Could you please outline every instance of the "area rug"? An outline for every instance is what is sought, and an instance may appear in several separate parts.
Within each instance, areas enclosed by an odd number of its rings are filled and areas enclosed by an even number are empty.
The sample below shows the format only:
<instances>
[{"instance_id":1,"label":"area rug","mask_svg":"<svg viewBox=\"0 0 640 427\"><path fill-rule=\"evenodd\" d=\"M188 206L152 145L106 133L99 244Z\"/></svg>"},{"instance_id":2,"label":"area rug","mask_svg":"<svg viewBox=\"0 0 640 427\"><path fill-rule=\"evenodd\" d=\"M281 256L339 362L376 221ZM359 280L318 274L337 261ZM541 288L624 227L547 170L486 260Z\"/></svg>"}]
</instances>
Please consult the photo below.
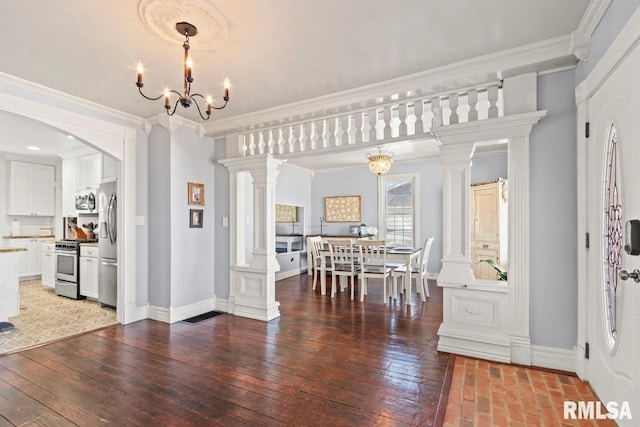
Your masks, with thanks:
<instances>
[{"instance_id":1,"label":"area rug","mask_svg":"<svg viewBox=\"0 0 640 427\"><path fill-rule=\"evenodd\" d=\"M0 354L12 352L32 347L80 333L97 329L117 323L115 309L101 307L97 301L86 300L74 300L56 295L54 291L42 285L40 280L20 282L20 312L18 316L10 317L8 321L13 324L14 328L0 332Z\"/></svg>"}]
</instances>

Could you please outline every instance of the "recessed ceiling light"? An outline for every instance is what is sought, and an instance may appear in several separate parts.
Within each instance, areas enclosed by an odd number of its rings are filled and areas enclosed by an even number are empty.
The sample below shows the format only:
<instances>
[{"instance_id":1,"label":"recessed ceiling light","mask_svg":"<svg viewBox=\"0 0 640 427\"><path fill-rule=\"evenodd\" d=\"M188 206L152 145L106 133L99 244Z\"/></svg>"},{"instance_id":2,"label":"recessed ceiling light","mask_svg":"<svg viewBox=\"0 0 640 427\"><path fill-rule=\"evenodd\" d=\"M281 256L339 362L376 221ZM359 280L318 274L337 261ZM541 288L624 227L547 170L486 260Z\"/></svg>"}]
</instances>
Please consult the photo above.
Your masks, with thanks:
<instances>
[{"instance_id":1,"label":"recessed ceiling light","mask_svg":"<svg viewBox=\"0 0 640 427\"><path fill-rule=\"evenodd\" d=\"M73 140L76 138L72 135L67 135L67 136L69 139Z\"/></svg>"},{"instance_id":2,"label":"recessed ceiling light","mask_svg":"<svg viewBox=\"0 0 640 427\"><path fill-rule=\"evenodd\" d=\"M36 151L40 150L40 147L36 146L27 146L27 149L34 151Z\"/></svg>"}]
</instances>

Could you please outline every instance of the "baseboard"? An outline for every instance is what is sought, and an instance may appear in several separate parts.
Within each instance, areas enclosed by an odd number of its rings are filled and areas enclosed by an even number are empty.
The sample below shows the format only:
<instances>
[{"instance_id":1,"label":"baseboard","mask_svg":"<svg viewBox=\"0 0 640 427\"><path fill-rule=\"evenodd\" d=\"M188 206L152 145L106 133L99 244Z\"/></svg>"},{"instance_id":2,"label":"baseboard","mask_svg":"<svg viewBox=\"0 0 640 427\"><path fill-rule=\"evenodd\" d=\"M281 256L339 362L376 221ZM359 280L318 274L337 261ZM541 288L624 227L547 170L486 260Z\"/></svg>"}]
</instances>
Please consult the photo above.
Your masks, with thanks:
<instances>
[{"instance_id":1,"label":"baseboard","mask_svg":"<svg viewBox=\"0 0 640 427\"><path fill-rule=\"evenodd\" d=\"M154 320L166 323L170 323L170 318L169 309L164 307L160 307L154 306L149 305L148 312L148 319Z\"/></svg>"},{"instance_id":2,"label":"baseboard","mask_svg":"<svg viewBox=\"0 0 640 427\"><path fill-rule=\"evenodd\" d=\"M294 269L282 272L279 272L275 274L275 280L277 281L291 277L301 274L302 270L298 268L299 269Z\"/></svg>"},{"instance_id":3,"label":"baseboard","mask_svg":"<svg viewBox=\"0 0 640 427\"><path fill-rule=\"evenodd\" d=\"M210 299L199 301L195 303L175 308L170 308L169 315L170 323L173 323L208 312L214 310L215 306L215 297Z\"/></svg>"},{"instance_id":4,"label":"baseboard","mask_svg":"<svg viewBox=\"0 0 640 427\"><path fill-rule=\"evenodd\" d=\"M135 322L141 320L149 318L149 304L140 307L136 307L135 304L131 304L125 307L125 314L123 324L127 324Z\"/></svg>"},{"instance_id":5,"label":"baseboard","mask_svg":"<svg viewBox=\"0 0 640 427\"><path fill-rule=\"evenodd\" d=\"M231 312L232 303L228 299L216 298L215 301L215 305L214 310L219 311L227 313L231 313L232 311Z\"/></svg>"},{"instance_id":6,"label":"baseboard","mask_svg":"<svg viewBox=\"0 0 640 427\"><path fill-rule=\"evenodd\" d=\"M575 363L575 350L555 348L550 347L531 345L531 357L532 365L551 369L555 369L570 372L576 372Z\"/></svg>"}]
</instances>

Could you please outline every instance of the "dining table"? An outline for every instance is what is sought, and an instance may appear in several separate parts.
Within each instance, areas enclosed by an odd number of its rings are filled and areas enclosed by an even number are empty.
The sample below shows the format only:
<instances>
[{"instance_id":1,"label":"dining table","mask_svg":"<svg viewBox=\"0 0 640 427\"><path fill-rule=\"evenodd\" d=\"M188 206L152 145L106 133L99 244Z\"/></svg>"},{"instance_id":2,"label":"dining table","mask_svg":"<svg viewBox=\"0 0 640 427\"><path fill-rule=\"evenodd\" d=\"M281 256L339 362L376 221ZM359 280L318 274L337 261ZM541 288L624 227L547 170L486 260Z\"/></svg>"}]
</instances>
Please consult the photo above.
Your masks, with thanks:
<instances>
[{"instance_id":1,"label":"dining table","mask_svg":"<svg viewBox=\"0 0 640 427\"><path fill-rule=\"evenodd\" d=\"M414 260L419 260L422 248L390 246L386 249L387 261L399 261L407 266L411 266ZM320 250L321 260L320 273L321 295L326 295L326 274L327 258L330 257L330 251L328 245L325 244L322 250ZM410 283L411 277L411 268L407 268L405 275L405 283ZM407 305L410 305L411 297L408 295L405 299Z\"/></svg>"}]
</instances>

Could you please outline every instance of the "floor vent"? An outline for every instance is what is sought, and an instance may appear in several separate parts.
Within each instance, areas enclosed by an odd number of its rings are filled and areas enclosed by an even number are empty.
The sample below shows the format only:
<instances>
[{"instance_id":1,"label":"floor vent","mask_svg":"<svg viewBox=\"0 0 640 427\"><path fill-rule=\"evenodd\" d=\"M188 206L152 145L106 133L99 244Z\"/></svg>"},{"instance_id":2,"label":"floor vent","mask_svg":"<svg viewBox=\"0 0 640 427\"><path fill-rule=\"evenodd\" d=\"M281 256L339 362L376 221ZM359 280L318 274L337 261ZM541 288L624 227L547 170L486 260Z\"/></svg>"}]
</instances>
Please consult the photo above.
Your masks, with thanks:
<instances>
[{"instance_id":1,"label":"floor vent","mask_svg":"<svg viewBox=\"0 0 640 427\"><path fill-rule=\"evenodd\" d=\"M211 318L219 315L226 314L223 312L215 311L212 311L205 313L189 318L183 320L183 322L192 323L197 323Z\"/></svg>"}]
</instances>

